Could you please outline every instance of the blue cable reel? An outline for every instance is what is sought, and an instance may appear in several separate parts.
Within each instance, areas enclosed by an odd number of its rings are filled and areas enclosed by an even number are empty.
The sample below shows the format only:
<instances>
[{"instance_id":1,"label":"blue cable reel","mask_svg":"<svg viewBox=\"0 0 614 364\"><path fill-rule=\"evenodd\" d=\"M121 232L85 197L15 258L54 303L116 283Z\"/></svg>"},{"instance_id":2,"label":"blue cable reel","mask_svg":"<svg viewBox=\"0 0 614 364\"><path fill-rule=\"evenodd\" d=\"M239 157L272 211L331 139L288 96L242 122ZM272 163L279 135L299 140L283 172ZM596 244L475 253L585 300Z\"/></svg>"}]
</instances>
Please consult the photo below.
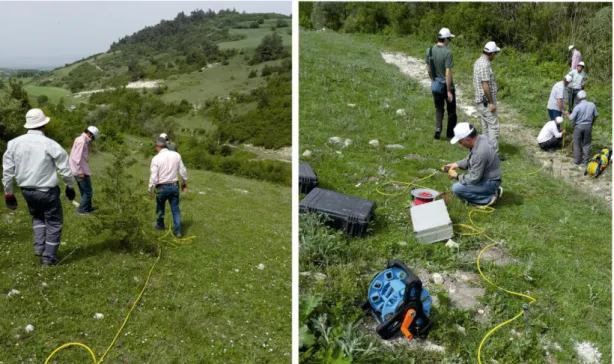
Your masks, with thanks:
<instances>
[{"instance_id":1,"label":"blue cable reel","mask_svg":"<svg viewBox=\"0 0 614 364\"><path fill-rule=\"evenodd\" d=\"M432 298L426 289L422 288L422 281L410 271L400 260L390 260L386 269L375 276L368 289L368 301L362 306L372 314L378 323L377 332L379 336L386 340L392 339L400 333L411 340L415 335L425 340L433 324L429 318L432 303Z\"/></svg>"}]
</instances>

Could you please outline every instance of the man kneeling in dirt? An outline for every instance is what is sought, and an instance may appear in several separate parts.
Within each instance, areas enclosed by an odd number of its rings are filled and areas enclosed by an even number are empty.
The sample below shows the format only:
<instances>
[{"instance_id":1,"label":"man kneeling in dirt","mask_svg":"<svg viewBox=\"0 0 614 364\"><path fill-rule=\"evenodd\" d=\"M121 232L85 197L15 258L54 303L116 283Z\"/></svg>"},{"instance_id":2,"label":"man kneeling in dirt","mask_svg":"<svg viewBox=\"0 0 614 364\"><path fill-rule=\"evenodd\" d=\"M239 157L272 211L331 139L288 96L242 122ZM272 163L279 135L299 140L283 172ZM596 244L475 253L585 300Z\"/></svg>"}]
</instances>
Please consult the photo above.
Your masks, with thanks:
<instances>
[{"instance_id":1,"label":"man kneeling in dirt","mask_svg":"<svg viewBox=\"0 0 614 364\"><path fill-rule=\"evenodd\" d=\"M500 160L498 155L493 147L489 142L486 136L478 135L474 127L470 123L459 123L454 129L454 136L451 141L451 144L458 143L465 148L471 151L466 159L453 163L445 165L444 169L448 170L448 178L459 180L451 187L454 194L463 200L476 205L485 205L490 206L495 204L501 196L503 192L501 185L502 172L500 166ZM463 175L458 174L457 169L469 171Z\"/></svg>"},{"instance_id":2,"label":"man kneeling in dirt","mask_svg":"<svg viewBox=\"0 0 614 364\"><path fill-rule=\"evenodd\" d=\"M563 121L563 118L559 116L555 118L555 120L548 121L543 127L540 132L537 138L537 142L541 149L549 152L554 151L561 145L562 138L565 133L565 130L560 131L560 125Z\"/></svg>"}]
</instances>

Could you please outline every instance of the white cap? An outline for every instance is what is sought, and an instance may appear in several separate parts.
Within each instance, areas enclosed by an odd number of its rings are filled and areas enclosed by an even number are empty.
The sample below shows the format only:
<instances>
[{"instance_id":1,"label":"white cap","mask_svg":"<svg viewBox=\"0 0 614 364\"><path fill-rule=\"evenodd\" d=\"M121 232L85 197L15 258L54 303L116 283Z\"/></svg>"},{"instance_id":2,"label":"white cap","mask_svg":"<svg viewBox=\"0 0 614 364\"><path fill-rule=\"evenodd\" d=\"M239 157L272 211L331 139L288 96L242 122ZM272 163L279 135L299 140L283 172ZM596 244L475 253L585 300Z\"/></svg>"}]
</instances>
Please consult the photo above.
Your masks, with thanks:
<instances>
[{"instance_id":1,"label":"white cap","mask_svg":"<svg viewBox=\"0 0 614 364\"><path fill-rule=\"evenodd\" d=\"M570 45L568 48L568 51L570 51L574 49L576 47L574 45Z\"/></svg>"},{"instance_id":2,"label":"white cap","mask_svg":"<svg viewBox=\"0 0 614 364\"><path fill-rule=\"evenodd\" d=\"M45 116L42 110L37 108L29 110L26 115L26 122L23 128L32 129L37 128L42 126L46 124L50 121L50 118Z\"/></svg>"},{"instance_id":3,"label":"white cap","mask_svg":"<svg viewBox=\"0 0 614 364\"><path fill-rule=\"evenodd\" d=\"M162 133L161 132L160 137L164 138L168 140L168 137L166 133Z\"/></svg>"},{"instance_id":4,"label":"white cap","mask_svg":"<svg viewBox=\"0 0 614 364\"><path fill-rule=\"evenodd\" d=\"M454 36L450 31L448 28L441 28L438 34L438 37L441 38L453 38Z\"/></svg>"},{"instance_id":5,"label":"white cap","mask_svg":"<svg viewBox=\"0 0 614 364\"><path fill-rule=\"evenodd\" d=\"M557 116L555 119L555 123L557 124L561 124L563 122L563 118L561 116Z\"/></svg>"},{"instance_id":6,"label":"white cap","mask_svg":"<svg viewBox=\"0 0 614 364\"><path fill-rule=\"evenodd\" d=\"M584 99L582 100L586 99L587 96L586 91L582 90L577 93L578 100L579 99Z\"/></svg>"},{"instance_id":7,"label":"white cap","mask_svg":"<svg viewBox=\"0 0 614 364\"><path fill-rule=\"evenodd\" d=\"M469 123L463 122L457 124L454 129L454 137L452 138L450 142L451 144L455 144L460 140L468 136L475 129L471 128L471 127Z\"/></svg>"},{"instance_id":8,"label":"white cap","mask_svg":"<svg viewBox=\"0 0 614 364\"><path fill-rule=\"evenodd\" d=\"M580 62L576 65L580 66L585 67L585 63L583 61L581 62Z\"/></svg>"},{"instance_id":9,"label":"white cap","mask_svg":"<svg viewBox=\"0 0 614 364\"><path fill-rule=\"evenodd\" d=\"M94 140L98 138L100 134L99 129L97 127L93 126L91 126L87 127L87 129L91 134L92 132L93 138Z\"/></svg>"},{"instance_id":10,"label":"white cap","mask_svg":"<svg viewBox=\"0 0 614 364\"><path fill-rule=\"evenodd\" d=\"M569 74L565 76L564 79L565 81L569 82L573 81L572 80L571 74L570 76Z\"/></svg>"},{"instance_id":11,"label":"white cap","mask_svg":"<svg viewBox=\"0 0 614 364\"><path fill-rule=\"evenodd\" d=\"M488 53L492 53L499 52L501 49L498 47L497 47L495 42L491 41L485 44L484 51Z\"/></svg>"}]
</instances>

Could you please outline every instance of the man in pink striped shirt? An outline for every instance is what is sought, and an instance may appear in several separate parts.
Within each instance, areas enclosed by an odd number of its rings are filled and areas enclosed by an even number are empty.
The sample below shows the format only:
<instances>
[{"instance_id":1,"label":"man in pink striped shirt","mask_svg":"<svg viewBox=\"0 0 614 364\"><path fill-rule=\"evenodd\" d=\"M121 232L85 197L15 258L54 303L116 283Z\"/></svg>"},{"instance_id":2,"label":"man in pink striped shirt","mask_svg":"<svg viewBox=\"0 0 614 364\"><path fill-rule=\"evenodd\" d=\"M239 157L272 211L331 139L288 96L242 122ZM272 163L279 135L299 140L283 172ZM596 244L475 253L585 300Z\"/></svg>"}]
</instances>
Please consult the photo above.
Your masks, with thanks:
<instances>
[{"instance_id":1,"label":"man in pink striped shirt","mask_svg":"<svg viewBox=\"0 0 614 364\"><path fill-rule=\"evenodd\" d=\"M573 45L568 46L569 52L572 52L571 63L571 71L575 70L580 62L582 62L582 57L580 51Z\"/></svg>"},{"instance_id":2,"label":"man in pink striped shirt","mask_svg":"<svg viewBox=\"0 0 614 364\"><path fill-rule=\"evenodd\" d=\"M161 137L156 137L156 149L158 153L152 160L150 168L151 172L148 189L151 194L155 189L157 197L157 220L154 225L157 229L164 230L165 203L168 199L173 218L173 233L175 237L181 238L181 217L179 207L179 192L178 179L177 175L180 174L183 181L181 188L183 193L187 186L187 172L179 153L167 149L167 143L165 138Z\"/></svg>"},{"instance_id":3,"label":"man in pink striped shirt","mask_svg":"<svg viewBox=\"0 0 614 364\"><path fill-rule=\"evenodd\" d=\"M81 135L74 140L73 146L70 155L69 163L71 171L78 185L81 197L81 201L77 210L80 215L85 215L93 212L95 209L92 205L93 190L90 175L91 174L89 166L89 143L94 140L99 136L99 130L94 126L89 126Z\"/></svg>"}]
</instances>

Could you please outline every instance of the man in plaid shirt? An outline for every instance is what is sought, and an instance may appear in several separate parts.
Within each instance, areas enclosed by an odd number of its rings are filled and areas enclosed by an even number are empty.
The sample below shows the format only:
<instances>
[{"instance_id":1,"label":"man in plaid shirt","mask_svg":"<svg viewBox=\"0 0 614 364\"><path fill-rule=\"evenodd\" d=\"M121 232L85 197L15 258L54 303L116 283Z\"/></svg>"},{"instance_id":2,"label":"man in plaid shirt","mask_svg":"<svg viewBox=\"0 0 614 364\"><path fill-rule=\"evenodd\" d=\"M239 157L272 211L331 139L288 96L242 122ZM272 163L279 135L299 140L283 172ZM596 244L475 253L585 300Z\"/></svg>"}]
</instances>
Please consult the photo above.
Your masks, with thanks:
<instances>
[{"instance_id":1,"label":"man in plaid shirt","mask_svg":"<svg viewBox=\"0 0 614 364\"><path fill-rule=\"evenodd\" d=\"M495 42L490 41L485 46L482 54L474 64L473 75L473 85L475 92L475 98L476 108L481 115L482 127L482 134L486 136L496 153L499 154L498 140L499 132L499 126L497 108L497 87L492 70L491 63L495 56L501 49L496 46ZM500 154L499 160L506 160Z\"/></svg>"}]
</instances>

